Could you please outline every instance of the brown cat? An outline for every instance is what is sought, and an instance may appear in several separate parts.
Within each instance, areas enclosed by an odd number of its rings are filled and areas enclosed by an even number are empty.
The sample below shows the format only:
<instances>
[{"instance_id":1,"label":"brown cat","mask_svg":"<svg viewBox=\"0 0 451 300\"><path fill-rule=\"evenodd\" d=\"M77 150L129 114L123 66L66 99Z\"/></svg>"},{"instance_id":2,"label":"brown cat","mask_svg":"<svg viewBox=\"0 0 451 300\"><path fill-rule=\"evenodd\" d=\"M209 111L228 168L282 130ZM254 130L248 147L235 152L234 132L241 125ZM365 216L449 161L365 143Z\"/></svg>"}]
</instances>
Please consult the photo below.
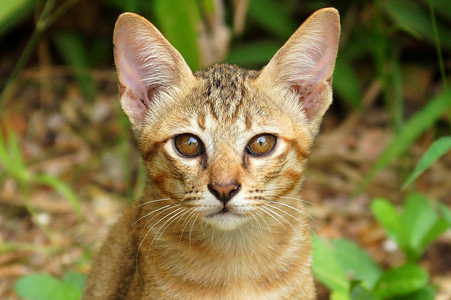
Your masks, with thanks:
<instances>
[{"instance_id":1,"label":"brown cat","mask_svg":"<svg viewBox=\"0 0 451 300\"><path fill-rule=\"evenodd\" d=\"M221 64L193 74L182 57L152 24L138 15L126 13L119 17L114 32L115 60L119 76L121 104L130 121L148 172L148 182L141 200L128 210L113 228L93 264L83 299L315 299L315 291L311 269L311 247L307 216L300 195L301 184L313 140L318 131L322 117L332 101L331 79L337 51L340 29L338 12L331 7L316 12L299 28L261 71L248 71L232 65Z\"/></svg>"}]
</instances>

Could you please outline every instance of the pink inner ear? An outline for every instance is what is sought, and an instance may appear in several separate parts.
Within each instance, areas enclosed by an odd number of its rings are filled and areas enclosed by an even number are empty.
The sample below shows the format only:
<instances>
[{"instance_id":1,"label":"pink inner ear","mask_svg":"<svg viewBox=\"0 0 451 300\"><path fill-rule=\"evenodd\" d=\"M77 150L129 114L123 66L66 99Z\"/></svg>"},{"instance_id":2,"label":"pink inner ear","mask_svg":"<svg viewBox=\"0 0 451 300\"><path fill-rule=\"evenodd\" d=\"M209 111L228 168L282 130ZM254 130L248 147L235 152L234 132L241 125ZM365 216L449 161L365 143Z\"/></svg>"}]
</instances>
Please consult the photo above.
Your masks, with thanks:
<instances>
[{"instance_id":1,"label":"pink inner ear","mask_svg":"<svg viewBox=\"0 0 451 300\"><path fill-rule=\"evenodd\" d=\"M309 83L305 83L300 85L293 86L294 91L299 95L299 101L302 105L302 110L304 111L307 118L310 121L314 120L317 117L322 115L329 105L329 103L324 103L325 101L323 94L328 86L323 83L315 84Z\"/></svg>"}]
</instances>

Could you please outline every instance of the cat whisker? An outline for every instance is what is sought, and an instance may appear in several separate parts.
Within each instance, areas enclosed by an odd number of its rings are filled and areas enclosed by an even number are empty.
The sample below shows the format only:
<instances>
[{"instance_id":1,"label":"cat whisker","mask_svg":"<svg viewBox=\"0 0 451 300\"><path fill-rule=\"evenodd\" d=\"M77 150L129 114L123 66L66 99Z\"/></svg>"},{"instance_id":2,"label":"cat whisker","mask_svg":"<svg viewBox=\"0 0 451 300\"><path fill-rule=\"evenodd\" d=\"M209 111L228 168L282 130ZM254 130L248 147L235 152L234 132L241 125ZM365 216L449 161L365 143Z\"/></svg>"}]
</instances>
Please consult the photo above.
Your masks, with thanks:
<instances>
[{"instance_id":1,"label":"cat whisker","mask_svg":"<svg viewBox=\"0 0 451 300\"><path fill-rule=\"evenodd\" d=\"M194 225L196 221L200 215L201 214L197 214L197 215L194 219L191 225L189 233L189 245L191 245L191 240L192 232Z\"/></svg>"},{"instance_id":2,"label":"cat whisker","mask_svg":"<svg viewBox=\"0 0 451 300\"><path fill-rule=\"evenodd\" d=\"M300 213L305 215L310 218L313 222L317 223L317 220L312 216L306 212L302 210L290 205L285 203L272 200L266 200L268 201L275 204L279 204L287 207L297 211Z\"/></svg>"},{"instance_id":3,"label":"cat whisker","mask_svg":"<svg viewBox=\"0 0 451 300\"><path fill-rule=\"evenodd\" d=\"M273 237L273 240L274 238L271 228L267 222L266 222L265 218L261 215L259 211L255 210L254 212L261 218L266 225L268 229Z\"/></svg>"},{"instance_id":4,"label":"cat whisker","mask_svg":"<svg viewBox=\"0 0 451 300\"><path fill-rule=\"evenodd\" d=\"M152 229L156 227L160 222L164 221L162 225L159 226L157 232L152 236L154 236L150 245L149 246L147 253L147 259L149 259L149 255L150 251L152 248L153 244L158 236L159 236L160 231L167 221L171 219L171 215L172 216L177 213L177 211L181 210L183 208L179 208L169 213L164 216L149 228L148 232L152 231Z\"/></svg>"},{"instance_id":5,"label":"cat whisker","mask_svg":"<svg viewBox=\"0 0 451 300\"><path fill-rule=\"evenodd\" d=\"M284 210L273 205L267 203L266 205L267 205L284 213L291 217L295 220L301 223L302 224L306 223L304 221L299 219L288 212ZM268 201L271 203L281 204L283 203L279 203L274 201ZM299 212L303 213L302 211ZM291 208L293 208L292 206Z\"/></svg>"},{"instance_id":6,"label":"cat whisker","mask_svg":"<svg viewBox=\"0 0 451 300\"><path fill-rule=\"evenodd\" d=\"M172 206L170 205L166 205L164 206L159 208L148 213L143 216L142 216L133 223L132 225L134 225L140 221L141 220L151 215L156 212L161 211L159 210Z\"/></svg>"},{"instance_id":7,"label":"cat whisker","mask_svg":"<svg viewBox=\"0 0 451 300\"><path fill-rule=\"evenodd\" d=\"M293 230L294 231L298 234L300 233L293 227L293 226L290 221L283 216L274 211L272 212L275 214L288 224ZM282 212L287 214L302 224L304 224L303 222L287 212L279 208L274 206L267 203L265 204L270 207L278 210Z\"/></svg>"},{"instance_id":8,"label":"cat whisker","mask_svg":"<svg viewBox=\"0 0 451 300\"><path fill-rule=\"evenodd\" d=\"M283 227L286 232L287 228L275 217L274 216L274 211L273 211L270 209L266 207L262 206L261 208L263 212L264 212L274 219L277 222Z\"/></svg>"},{"instance_id":9,"label":"cat whisker","mask_svg":"<svg viewBox=\"0 0 451 300\"><path fill-rule=\"evenodd\" d=\"M139 205L138 206L138 207L142 207L143 206L151 203L164 201L171 200L171 198L164 198L160 199L152 200L144 202Z\"/></svg>"},{"instance_id":10,"label":"cat whisker","mask_svg":"<svg viewBox=\"0 0 451 300\"><path fill-rule=\"evenodd\" d=\"M179 244L179 250L180 250L182 238L185 231L186 227L194 216L198 208L190 208L191 212L186 219L182 225L182 230L180 235Z\"/></svg>"},{"instance_id":11,"label":"cat whisker","mask_svg":"<svg viewBox=\"0 0 451 300\"><path fill-rule=\"evenodd\" d=\"M300 201L304 203L305 203L309 204L313 206L318 206L314 203L300 198L291 197L287 196L273 196L279 198L290 199Z\"/></svg>"},{"instance_id":12,"label":"cat whisker","mask_svg":"<svg viewBox=\"0 0 451 300\"><path fill-rule=\"evenodd\" d=\"M260 222L251 210L250 212L249 212L252 217L253 217L260 228L260 230L262 235L264 234L263 231L262 227L261 226Z\"/></svg>"},{"instance_id":13,"label":"cat whisker","mask_svg":"<svg viewBox=\"0 0 451 300\"><path fill-rule=\"evenodd\" d=\"M155 233L154 238L151 243L150 247L151 249L154 242L155 241L157 241L157 243L164 233L164 232L180 215L184 213L183 208L179 208L168 214L173 216L171 217L164 222L159 228L157 232Z\"/></svg>"}]
</instances>

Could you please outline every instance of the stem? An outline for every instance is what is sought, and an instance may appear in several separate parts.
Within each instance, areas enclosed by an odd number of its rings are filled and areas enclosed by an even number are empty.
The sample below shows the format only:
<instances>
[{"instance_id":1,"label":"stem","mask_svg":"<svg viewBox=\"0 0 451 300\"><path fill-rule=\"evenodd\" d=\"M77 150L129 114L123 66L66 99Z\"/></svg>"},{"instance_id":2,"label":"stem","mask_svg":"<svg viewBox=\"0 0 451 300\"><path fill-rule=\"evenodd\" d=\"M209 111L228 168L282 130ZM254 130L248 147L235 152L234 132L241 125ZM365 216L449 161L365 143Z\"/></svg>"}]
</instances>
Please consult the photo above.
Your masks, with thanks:
<instances>
[{"instance_id":1,"label":"stem","mask_svg":"<svg viewBox=\"0 0 451 300\"><path fill-rule=\"evenodd\" d=\"M440 41L437 28L435 14L433 5L432 0L429 0L430 15L433 27L434 35L434 37L436 48L438 60L440 72L442 79L445 92L449 91L448 90L447 81L445 70L442 53L441 48ZM451 128L451 109L449 112L450 126L450 130Z\"/></svg>"},{"instance_id":2,"label":"stem","mask_svg":"<svg viewBox=\"0 0 451 300\"><path fill-rule=\"evenodd\" d=\"M31 36L18 60L5 84L4 88L0 96L0 112L3 111L3 106L5 106L7 101L10 97L17 80L19 74L25 66L36 47L39 40L44 31L48 28L49 24L50 15L53 8L56 2L55 0L46 1L39 17L36 23L35 28Z\"/></svg>"}]
</instances>

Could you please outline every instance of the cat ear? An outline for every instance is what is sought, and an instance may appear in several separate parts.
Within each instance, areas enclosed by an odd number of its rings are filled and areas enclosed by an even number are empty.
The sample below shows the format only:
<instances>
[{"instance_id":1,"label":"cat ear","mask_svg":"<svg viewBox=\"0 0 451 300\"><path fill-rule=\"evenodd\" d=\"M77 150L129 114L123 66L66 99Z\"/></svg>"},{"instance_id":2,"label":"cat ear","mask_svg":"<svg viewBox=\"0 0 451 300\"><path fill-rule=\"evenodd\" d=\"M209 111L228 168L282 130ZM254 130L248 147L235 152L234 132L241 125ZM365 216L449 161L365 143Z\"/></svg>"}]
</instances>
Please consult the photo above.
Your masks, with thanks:
<instances>
[{"instance_id":1,"label":"cat ear","mask_svg":"<svg viewBox=\"0 0 451 300\"><path fill-rule=\"evenodd\" d=\"M182 85L182 81L191 78L193 74L181 55L151 23L144 18L133 13L122 13L116 22L113 39L115 62L119 78L121 106L134 127L140 128L144 123L150 107L162 93L169 94Z\"/></svg>"},{"instance_id":2,"label":"cat ear","mask_svg":"<svg viewBox=\"0 0 451 300\"><path fill-rule=\"evenodd\" d=\"M331 81L338 47L340 31L339 14L335 8L326 8L317 11L306 20L275 55L261 73L259 78L266 85L270 84L282 89L280 93L290 98L294 95L305 115L311 130L315 135L318 130L322 117L332 101Z\"/></svg>"}]
</instances>

